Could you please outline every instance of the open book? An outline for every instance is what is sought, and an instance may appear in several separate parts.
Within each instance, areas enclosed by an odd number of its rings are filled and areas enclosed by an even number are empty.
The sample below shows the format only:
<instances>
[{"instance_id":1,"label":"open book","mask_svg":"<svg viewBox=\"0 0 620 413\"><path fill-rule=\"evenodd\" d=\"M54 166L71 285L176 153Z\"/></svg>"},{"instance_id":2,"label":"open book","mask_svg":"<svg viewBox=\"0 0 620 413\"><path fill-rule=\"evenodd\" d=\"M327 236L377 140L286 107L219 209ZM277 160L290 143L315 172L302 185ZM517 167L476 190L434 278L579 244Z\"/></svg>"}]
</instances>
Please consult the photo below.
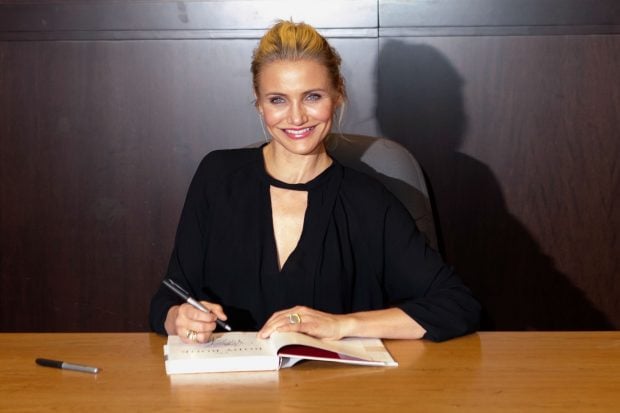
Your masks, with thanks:
<instances>
[{"instance_id":1,"label":"open book","mask_svg":"<svg viewBox=\"0 0 620 413\"><path fill-rule=\"evenodd\" d=\"M374 366L398 366L380 339L364 338L348 338L336 341L325 341L300 333L273 333L269 339L259 339L256 332L226 332L213 334L208 342L199 344L184 344L178 336L169 336L168 341L164 348L165 369L168 374L238 371L255 371L274 370L292 366L303 359L330 361L351 364Z\"/></svg>"}]
</instances>

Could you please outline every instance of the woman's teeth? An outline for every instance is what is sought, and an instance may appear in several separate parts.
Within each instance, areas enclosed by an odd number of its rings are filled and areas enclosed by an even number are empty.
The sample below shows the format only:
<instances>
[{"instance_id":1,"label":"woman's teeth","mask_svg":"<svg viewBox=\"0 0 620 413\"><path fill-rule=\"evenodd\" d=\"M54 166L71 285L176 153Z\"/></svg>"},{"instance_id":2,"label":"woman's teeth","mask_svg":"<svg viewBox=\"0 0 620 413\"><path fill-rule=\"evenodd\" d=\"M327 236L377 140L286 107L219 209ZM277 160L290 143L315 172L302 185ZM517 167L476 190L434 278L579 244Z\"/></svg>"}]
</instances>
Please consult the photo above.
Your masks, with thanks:
<instances>
[{"instance_id":1,"label":"woman's teeth","mask_svg":"<svg viewBox=\"0 0 620 413\"><path fill-rule=\"evenodd\" d=\"M288 135L292 135L294 137L302 137L309 133L314 127L306 127L308 128L298 129L286 129L284 130Z\"/></svg>"}]
</instances>

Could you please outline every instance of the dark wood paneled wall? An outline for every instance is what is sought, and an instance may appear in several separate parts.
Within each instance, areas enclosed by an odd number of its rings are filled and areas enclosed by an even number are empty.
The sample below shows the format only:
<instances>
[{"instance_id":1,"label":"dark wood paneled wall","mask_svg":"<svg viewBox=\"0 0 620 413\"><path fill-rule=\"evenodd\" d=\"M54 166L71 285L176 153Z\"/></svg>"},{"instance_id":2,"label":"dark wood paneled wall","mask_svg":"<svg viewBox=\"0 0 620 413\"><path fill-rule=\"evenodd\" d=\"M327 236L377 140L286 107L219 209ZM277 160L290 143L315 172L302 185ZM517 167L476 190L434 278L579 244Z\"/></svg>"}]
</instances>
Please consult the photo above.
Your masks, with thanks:
<instances>
[{"instance_id":1,"label":"dark wood paneled wall","mask_svg":"<svg viewBox=\"0 0 620 413\"><path fill-rule=\"evenodd\" d=\"M506 329L564 329L605 328L618 321L620 287L616 280L618 273L618 207L620 136L620 88L617 81L620 65L620 39L607 36L512 36L479 38L463 37L386 40L380 52L380 104L379 119L383 133L403 143L415 154L428 175L434 193L446 258L457 267L489 310L484 326ZM383 87L394 78L404 79L395 95Z\"/></svg>"},{"instance_id":2,"label":"dark wood paneled wall","mask_svg":"<svg viewBox=\"0 0 620 413\"><path fill-rule=\"evenodd\" d=\"M460 0L431 2L363 1L363 10L340 28L327 17L322 21L310 5L301 8L307 21L323 28L345 51L345 60L359 63L370 44L376 46L372 83L352 76L350 95L367 97L377 113L348 124L352 132L385 135L406 145L423 165L432 187L444 254L472 287L486 307L485 327L504 329L595 329L620 327L619 241L620 135L620 13L615 1L534 1ZM251 143L261 136L252 117L247 63L256 37L273 19L273 2L257 1L242 14L239 2L109 2L95 1L22 2L0 1L0 331L130 331L147 329L148 302L165 269L186 187L199 160L207 150ZM344 1L321 2L322 7L354 8L358 2ZM351 111L366 112L353 100Z\"/></svg>"},{"instance_id":3,"label":"dark wood paneled wall","mask_svg":"<svg viewBox=\"0 0 620 413\"><path fill-rule=\"evenodd\" d=\"M434 196L445 257L454 264L485 306L484 329L604 329L620 327L620 284L616 280L619 274L620 172L620 38L618 34L620 6L609 2L558 1L466 2L439 1L422 8L418 2L388 1L380 3L380 44L377 118L382 133L401 142L416 155L429 177Z\"/></svg>"}]
</instances>

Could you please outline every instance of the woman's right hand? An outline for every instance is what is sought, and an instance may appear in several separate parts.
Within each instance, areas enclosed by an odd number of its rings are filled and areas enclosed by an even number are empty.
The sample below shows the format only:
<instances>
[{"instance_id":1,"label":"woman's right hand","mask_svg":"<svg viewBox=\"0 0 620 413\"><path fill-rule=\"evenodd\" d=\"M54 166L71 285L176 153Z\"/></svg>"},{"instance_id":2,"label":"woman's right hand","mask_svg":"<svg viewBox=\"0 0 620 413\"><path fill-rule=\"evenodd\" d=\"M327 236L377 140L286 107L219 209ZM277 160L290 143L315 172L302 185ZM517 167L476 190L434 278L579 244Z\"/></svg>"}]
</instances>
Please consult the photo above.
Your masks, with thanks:
<instances>
[{"instance_id":1,"label":"woman's right hand","mask_svg":"<svg viewBox=\"0 0 620 413\"><path fill-rule=\"evenodd\" d=\"M207 341L216 327L216 319L226 320L227 318L220 305L201 300L201 304L208 309L211 313L206 313L186 303L174 306L169 309L164 325L168 335L178 335L184 343L202 343ZM196 333L192 341L192 331Z\"/></svg>"}]
</instances>

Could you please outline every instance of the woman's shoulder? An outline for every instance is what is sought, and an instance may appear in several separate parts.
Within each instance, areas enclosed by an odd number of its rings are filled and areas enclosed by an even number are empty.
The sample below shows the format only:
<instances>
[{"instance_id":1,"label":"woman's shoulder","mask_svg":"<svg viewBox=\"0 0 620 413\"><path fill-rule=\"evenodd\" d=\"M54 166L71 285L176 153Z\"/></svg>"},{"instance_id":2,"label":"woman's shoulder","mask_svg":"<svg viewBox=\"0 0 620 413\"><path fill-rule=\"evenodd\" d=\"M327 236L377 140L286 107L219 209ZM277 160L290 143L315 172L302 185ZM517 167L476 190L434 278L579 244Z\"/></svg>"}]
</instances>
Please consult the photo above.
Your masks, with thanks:
<instances>
[{"instance_id":1,"label":"woman's shoulder","mask_svg":"<svg viewBox=\"0 0 620 413\"><path fill-rule=\"evenodd\" d=\"M384 185L378 180L376 178L352 168L346 166L342 166L343 173L342 186L343 190L356 195L366 197L370 197L374 199L387 197L390 198L391 194Z\"/></svg>"},{"instance_id":2,"label":"woman's shoulder","mask_svg":"<svg viewBox=\"0 0 620 413\"><path fill-rule=\"evenodd\" d=\"M206 154L202 159L194 175L193 182L195 186L202 187L210 191L222 187L223 182L229 182L231 178L240 173L247 177L256 176L257 167L261 165L261 153L259 148L242 148L240 149L227 149L215 150Z\"/></svg>"},{"instance_id":3,"label":"woman's shoulder","mask_svg":"<svg viewBox=\"0 0 620 413\"><path fill-rule=\"evenodd\" d=\"M220 149L211 151L205 155L202 162L210 166L216 166L224 168L228 166L233 168L237 166L253 162L259 159L260 155L260 148L237 148L235 149Z\"/></svg>"},{"instance_id":4,"label":"woman's shoulder","mask_svg":"<svg viewBox=\"0 0 620 413\"><path fill-rule=\"evenodd\" d=\"M198 172L208 173L210 176L221 177L230 173L248 166L253 165L260 161L260 148L241 148L237 149L222 149L211 151L204 156L198 168Z\"/></svg>"},{"instance_id":5,"label":"woman's shoulder","mask_svg":"<svg viewBox=\"0 0 620 413\"><path fill-rule=\"evenodd\" d=\"M390 188L387 187L385 182L376 177L349 167L343 166L343 175L340 192L346 203L353 209L360 209L374 214L387 212L411 216L401 198L395 195Z\"/></svg>"}]
</instances>

